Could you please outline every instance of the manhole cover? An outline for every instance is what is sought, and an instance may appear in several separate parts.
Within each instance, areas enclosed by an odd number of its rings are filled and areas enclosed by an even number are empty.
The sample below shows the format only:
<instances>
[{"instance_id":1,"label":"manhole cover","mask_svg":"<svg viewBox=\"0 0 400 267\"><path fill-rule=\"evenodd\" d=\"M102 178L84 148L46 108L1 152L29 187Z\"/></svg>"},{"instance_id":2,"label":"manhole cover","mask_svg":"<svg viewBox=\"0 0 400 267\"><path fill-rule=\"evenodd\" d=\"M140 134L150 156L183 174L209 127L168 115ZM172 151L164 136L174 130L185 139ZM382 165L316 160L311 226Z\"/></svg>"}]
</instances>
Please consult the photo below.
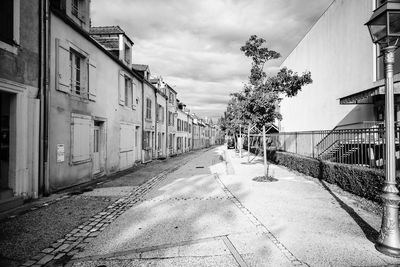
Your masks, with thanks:
<instances>
[{"instance_id":1,"label":"manhole cover","mask_svg":"<svg viewBox=\"0 0 400 267\"><path fill-rule=\"evenodd\" d=\"M258 182L275 182L279 180L270 176L259 176L254 178L251 180Z\"/></svg>"}]
</instances>

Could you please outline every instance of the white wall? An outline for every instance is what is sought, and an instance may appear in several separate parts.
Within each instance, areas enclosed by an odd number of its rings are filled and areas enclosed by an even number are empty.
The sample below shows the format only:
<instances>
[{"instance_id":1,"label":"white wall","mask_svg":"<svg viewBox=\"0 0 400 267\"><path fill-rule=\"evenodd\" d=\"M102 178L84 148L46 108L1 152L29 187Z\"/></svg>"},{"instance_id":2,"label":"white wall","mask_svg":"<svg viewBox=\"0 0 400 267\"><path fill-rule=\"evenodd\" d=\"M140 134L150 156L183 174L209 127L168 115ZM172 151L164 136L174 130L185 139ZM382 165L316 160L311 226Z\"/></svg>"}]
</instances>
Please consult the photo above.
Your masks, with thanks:
<instances>
[{"instance_id":1,"label":"white wall","mask_svg":"<svg viewBox=\"0 0 400 267\"><path fill-rule=\"evenodd\" d=\"M281 68L285 66L299 73L307 70L311 71L313 84L306 86L296 97L284 99L281 104L281 111L283 118L281 125L281 131L294 131L332 129L338 124L345 124L373 119L372 105L357 106L353 105L340 105L338 99L345 96L370 88L373 82L373 75L374 48L367 27L363 25L368 21L372 13L372 0L336 0L318 21L282 64Z\"/></svg>"}]
</instances>

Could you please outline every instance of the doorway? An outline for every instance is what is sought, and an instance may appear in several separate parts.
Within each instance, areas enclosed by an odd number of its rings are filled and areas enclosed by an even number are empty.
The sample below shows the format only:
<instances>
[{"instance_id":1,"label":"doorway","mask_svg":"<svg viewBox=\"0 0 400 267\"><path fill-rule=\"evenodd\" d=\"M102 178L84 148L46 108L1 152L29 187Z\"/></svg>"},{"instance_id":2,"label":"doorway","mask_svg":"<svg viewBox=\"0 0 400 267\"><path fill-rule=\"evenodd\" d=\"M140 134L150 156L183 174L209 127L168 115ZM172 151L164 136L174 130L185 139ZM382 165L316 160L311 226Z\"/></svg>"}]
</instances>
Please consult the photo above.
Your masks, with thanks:
<instances>
[{"instance_id":1,"label":"doorway","mask_svg":"<svg viewBox=\"0 0 400 267\"><path fill-rule=\"evenodd\" d=\"M6 198L12 197L13 195L12 191L9 184L9 173L10 151L10 100L10 93L0 92L0 195L0 200Z\"/></svg>"},{"instance_id":2,"label":"doorway","mask_svg":"<svg viewBox=\"0 0 400 267\"><path fill-rule=\"evenodd\" d=\"M135 137L134 135L135 143L135 147L136 155L135 160L140 162L141 160L141 149L139 147L139 140L138 142L140 135L139 136L140 131L140 127L138 126L136 126L135 129Z\"/></svg>"},{"instance_id":3,"label":"doorway","mask_svg":"<svg viewBox=\"0 0 400 267\"><path fill-rule=\"evenodd\" d=\"M104 155L105 147L104 132L103 134L104 128L103 126L104 122L102 121L94 121L93 130L93 147L92 151L93 169L92 171L94 175L98 174L104 171Z\"/></svg>"}]
</instances>

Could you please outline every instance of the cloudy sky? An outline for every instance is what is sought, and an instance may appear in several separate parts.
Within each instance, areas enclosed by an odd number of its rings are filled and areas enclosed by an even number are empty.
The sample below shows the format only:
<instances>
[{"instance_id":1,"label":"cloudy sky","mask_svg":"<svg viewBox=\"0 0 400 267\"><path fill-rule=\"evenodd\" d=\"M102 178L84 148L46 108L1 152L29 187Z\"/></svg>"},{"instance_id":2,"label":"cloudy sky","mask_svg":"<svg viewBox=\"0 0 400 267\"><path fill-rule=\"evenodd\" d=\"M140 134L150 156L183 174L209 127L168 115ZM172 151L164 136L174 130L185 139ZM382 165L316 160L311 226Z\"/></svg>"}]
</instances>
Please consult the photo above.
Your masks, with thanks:
<instances>
[{"instance_id":1,"label":"cloudy sky","mask_svg":"<svg viewBox=\"0 0 400 267\"><path fill-rule=\"evenodd\" d=\"M92 26L119 25L135 43L134 48L133 63L148 64L153 76L162 76L167 83L175 88L178 93L178 97L192 111L202 116L215 117L221 116L229 99L229 94L241 89L249 74L250 62L239 49L251 35L255 34L267 40L268 47L282 54L282 58L271 62L266 67L267 72L272 73L278 69L281 62L291 51L333 0L111 0L93 0L92 5Z\"/></svg>"}]
</instances>

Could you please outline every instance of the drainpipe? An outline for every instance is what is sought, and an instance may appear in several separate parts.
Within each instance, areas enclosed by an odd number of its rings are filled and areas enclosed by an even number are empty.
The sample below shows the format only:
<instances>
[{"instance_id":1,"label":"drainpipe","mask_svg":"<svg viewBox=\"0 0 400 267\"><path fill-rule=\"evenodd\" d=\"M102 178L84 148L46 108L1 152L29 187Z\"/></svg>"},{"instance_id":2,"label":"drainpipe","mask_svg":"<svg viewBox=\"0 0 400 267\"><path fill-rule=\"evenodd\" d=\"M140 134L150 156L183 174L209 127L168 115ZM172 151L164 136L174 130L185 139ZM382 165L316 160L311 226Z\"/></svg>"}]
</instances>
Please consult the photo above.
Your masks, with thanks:
<instances>
[{"instance_id":1,"label":"drainpipe","mask_svg":"<svg viewBox=\"0 0 400 267\"><path fill-rule=\"evenodd\" d=\"M141 111L142 117L142 127L141 144L141 155L142 163L144 163L144 156L143 152L144 148L143 149L144 132L144 125L145 127L144 120L144 78L143 76L141 83L142 81L142 113Z\"/></svg>"},{"instance_id":2,"label":"drainpipe","mask_svg":"<svg viewBox=\"0 0 400 267\"><path fill-rule=\"evenodd\" d=\"M166 158L168 158L169 154L168 156L169 148L169 139L168 132L169 124L168 120L169 120L168 111L168 97L166 97L165 106L166 107L165 110L166 110L165 113L164 122L165 120L166 136L166 146L165 144L166 151L165 149L166 153ZM165 119L167 118L168 116L168 119Z\"/></svg>"},{"instance_id":3,"label":"drainpipe","mask_svg":"<svg viewBox=\"0 0 400 267\"><path fill-rule=\"evenodd\" d=\"M48 0L42 0L39 2L40 6L40 13L39 50L39 58L40 62L39 71L39 89L37 97L40 101L40 112L39 119L40 123L39 128L39 162L38 175L39 179L38 184L39 191L38 194L45 196L49 194L48 171L48 101L49 81L48 83L49 73L49 40L50 35L49 18L49 4Z\"/></svg>"},{"instance_id":4,"label":"drainpipe","mask_svg":"<svg viewBox=\"0 0 400 267\"><path fill-rule=\"evenodd\" d=\"M155 137L154 143L155 151L157 155L157 159L158 157L158 149L157 151L158 146L157 142L158 140L157 123L158 125L157 119L158 113L158 109L157 94L157 90L158 89L154 88L153 89L155 93L155 135L154 139Z\"/></svg>"}]
</instances>

